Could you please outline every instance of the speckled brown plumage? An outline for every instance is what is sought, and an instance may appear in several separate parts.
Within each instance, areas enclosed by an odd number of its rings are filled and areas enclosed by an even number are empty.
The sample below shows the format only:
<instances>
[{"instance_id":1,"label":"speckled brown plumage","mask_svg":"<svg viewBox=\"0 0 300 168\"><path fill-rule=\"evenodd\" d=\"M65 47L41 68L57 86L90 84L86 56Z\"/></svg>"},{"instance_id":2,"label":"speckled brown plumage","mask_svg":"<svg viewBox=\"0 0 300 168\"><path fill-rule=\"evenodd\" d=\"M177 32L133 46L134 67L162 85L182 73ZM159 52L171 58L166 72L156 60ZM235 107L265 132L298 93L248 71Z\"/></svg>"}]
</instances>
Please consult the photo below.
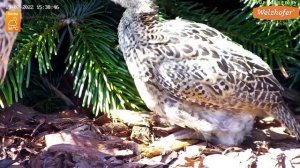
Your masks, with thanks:
<instances>
[{"instance_id":1,"label":"speckled brown plumage","mask_svg":"<svg viewBox=\"0 0 300 168\"><path fill-rule=\"evenodd\" d=\"M8 63L9 58L15 39L17 35L17 33L10 32L6 32L5 29L5 13L9 7L9 6L15 9L20 6L21 2L20 0L0 0L0 82L1 84L4 79L6 74Z\"/></svg>"},{"instance_id":2,"label":"speckled brown plumage","mask_svg":"<svg viewBox=\"0 0 300 168\"><path fill-rule=\"evenodd\" d=\"M174 20L159 22L157 18L157 6L150 0L111 0L127 8L118 27L119 43L129 69L140 95L150 109L165 117L172 124L194 129L197 133L201 134L208 140L227 145L242 143L245 135L252 130L253 121L255 116L272 115L288 128L296 137L300 138L300 128L293 115L283 101L282 94L283 89L272 73L268 65L256 55L248 51L217 30L204 24L196 23L178 18Z\"/></svg>"}]
</instances>

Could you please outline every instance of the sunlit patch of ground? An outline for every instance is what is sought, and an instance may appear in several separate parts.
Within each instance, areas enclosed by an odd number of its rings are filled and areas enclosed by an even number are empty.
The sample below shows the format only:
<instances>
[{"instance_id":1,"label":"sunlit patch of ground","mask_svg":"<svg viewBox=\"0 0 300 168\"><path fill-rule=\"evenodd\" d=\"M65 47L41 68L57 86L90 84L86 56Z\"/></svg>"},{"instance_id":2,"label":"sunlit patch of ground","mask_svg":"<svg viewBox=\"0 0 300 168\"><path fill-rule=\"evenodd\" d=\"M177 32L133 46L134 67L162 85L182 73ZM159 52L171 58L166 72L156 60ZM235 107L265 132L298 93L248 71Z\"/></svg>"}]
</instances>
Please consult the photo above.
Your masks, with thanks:
<instances>
[{"instance_id":1,"label":"sunlit patch of ground","mask_svg":"<svg viewBox=\"0 0 300 168\"><path fill-rule=\"evenodd\" d=\"M174 151L163 152L158 148L149 146L154 140L158 140L172 132L173 130L159 126L159 120L146 114L139 114L132 112L115 112L113 121L105 115L99 117L95 120L88 118L85 112L81 109L66 111L53 115L47 115L38 113L30 108L18 104L0 113L0 136L1 140L0 157L0 168L9 167L12 165L17 165L25 167L106 167L144 167L148 168L159 167L232 167L240 168L247 167L300 167L300 144L281 127L279 123L270 118L257 121L255 130L253 132L252 138L249 137L242 146L230 147L224 147L220 145L213 145L204 141L192 140L174 142ZM182 150L179 148L185 146Z\"/></svg>"}]
</instances>

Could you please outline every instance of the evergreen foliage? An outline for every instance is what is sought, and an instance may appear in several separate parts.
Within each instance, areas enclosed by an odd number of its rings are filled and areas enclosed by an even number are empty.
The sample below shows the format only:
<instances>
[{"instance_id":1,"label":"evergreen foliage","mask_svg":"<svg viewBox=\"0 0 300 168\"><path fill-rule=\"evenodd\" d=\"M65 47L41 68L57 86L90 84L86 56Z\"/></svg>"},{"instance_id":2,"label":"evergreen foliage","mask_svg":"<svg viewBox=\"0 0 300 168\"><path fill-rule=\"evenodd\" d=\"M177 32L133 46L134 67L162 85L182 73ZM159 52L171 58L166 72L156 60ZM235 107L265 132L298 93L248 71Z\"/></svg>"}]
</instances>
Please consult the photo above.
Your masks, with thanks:
<instances>
[{"instance_id":1,"label":"evergreen foliage","mask_svg":"<svg viewBox=\"0 0 300 168\"><path fill-rule=\"evenodd\" d=\"M44 5L51 4L58 5L60 9L23 11L24 22L22 31L19 35L10 59L8 75L5 81L0 87L0 106L3 107L19 101L24 97L31 100L32 106L37 107L41 111L54 111L49 106L65 107L67 103L60 103L64 100L56 93L50 85L57 87L63 92L60 82L64 74L70 74L73 78L73 94L81 99L82 106L91 108L96 116L100 112L107 112L111 109L118 109L127 108L135 110L143 110L145 107L137 92L132 79L129 74L125 63L117 47L117 36L116 29L123 10L108 0L66 0L62 1L56 0L26 0L23 4L37 4ZM170 19L178 16L190 20L207 24L218 29L240 44L263 58L272 68L282 83L291 88L300 90L300 61L299 57L300 43L300 19L265 23L251 17L252 7L265 5L270 1L252 0L242 0L244 8L231 11L224 11L205 7L205 2L176 0L158 0L161 19ZM65 60L61 74L55 64L58 58ZM57 79L49 80L49 73L51 77ZM288 74L288 79L283 77ZM287 2L294 3L290 0Z\"/></svg>"}]
</instances>

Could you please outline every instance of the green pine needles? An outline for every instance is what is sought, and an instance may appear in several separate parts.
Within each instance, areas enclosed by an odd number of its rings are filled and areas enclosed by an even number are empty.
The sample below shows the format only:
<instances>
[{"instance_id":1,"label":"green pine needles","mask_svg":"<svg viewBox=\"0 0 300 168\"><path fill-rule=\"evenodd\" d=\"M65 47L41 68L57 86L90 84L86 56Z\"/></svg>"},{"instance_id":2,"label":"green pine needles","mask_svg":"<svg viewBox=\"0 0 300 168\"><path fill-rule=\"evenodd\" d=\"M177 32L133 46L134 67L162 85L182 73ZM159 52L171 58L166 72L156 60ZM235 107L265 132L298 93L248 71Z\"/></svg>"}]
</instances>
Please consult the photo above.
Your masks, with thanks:
<instances>
[{"instance_id":1,"label":"green pine needles","mask_svg":"<svg viewBox=\"0 0 300 168\"><path fill-rule=\"evenodd\" d=\"M52 10L49 18L49 13L44 10L38 11L29 11L23 16L24 20L24 27L18 37L10 62L8 75L3 85L1 85L0 89L3 94L0 99L1 105L3 107L18 101L24 97L24 91L30 84L37 85L35 80L31 83L30 79L34 76L32 70L38 70L38 74L43 75L56 70L52 68L52 58L61 56L59 52L62 48L68 48L68 53L65 62L65 72L70 72L74 79L73 91L75 95L82 99L82 105L86 107L91 107L96 115L100 112L109 112L110 109L127 108L139 110L144 107L142 102L138 95L132 79L127 70L126 65L120 53L116 48L117 42L117 36L115 30L117 23L116 18L121 18L121 12L118 14L111 14L112 10L108 10L108 1L100 1L96 0L88 1L75 1L67 0L65 1L39 1L30 1L24 2L30 4L59 4L60 10ZM32 61L37 62L37 68L32 67ZM51 87L43 87L48 88L51 92Z\"/></svg>"}]
</instances>

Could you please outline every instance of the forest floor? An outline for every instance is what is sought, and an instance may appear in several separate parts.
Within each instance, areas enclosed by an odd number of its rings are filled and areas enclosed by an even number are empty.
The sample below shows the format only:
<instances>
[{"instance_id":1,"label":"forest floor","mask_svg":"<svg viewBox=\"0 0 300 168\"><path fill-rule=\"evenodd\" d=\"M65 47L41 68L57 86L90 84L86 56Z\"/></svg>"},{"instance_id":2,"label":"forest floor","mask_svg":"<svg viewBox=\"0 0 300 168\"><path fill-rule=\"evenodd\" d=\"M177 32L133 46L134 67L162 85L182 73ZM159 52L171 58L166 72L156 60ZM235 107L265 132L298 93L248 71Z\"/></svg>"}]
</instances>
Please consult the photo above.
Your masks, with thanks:
<instances>
[{"instance_id":1,"label":"forest floor","mask_svg":"<svg viewBox=\"0 0 300 168\"><path fill-rule=\"evenodd\" d=\"M198 140L191 140L172 142L165 138L170 132L167 128L157 127L159 121L154 119L150 121L147 114L136 115L136 113L124 112L116 112L114 120L110 119L107 115L103 115L95 119L90 119L85 111L80 109L64 111L56 114L42 114L35 111L31 108L18 104L0 113L0 168L12 167L55 168L77 167L81 168L98 167L137 168L141 167L146 168L175 167L207 167L216 168L220 167L241 168L270 168L274 167L283 168L300 168L300 143L290 136L282 126L277 122L270 118L256 121L255 128L252 134L252 138L248 138L242 145L234 147L225 147ZM165 139L164 144L171 146L170 150L164 151L158 146L150 146L151 142Z\"/></svg>"}]
</instances>

